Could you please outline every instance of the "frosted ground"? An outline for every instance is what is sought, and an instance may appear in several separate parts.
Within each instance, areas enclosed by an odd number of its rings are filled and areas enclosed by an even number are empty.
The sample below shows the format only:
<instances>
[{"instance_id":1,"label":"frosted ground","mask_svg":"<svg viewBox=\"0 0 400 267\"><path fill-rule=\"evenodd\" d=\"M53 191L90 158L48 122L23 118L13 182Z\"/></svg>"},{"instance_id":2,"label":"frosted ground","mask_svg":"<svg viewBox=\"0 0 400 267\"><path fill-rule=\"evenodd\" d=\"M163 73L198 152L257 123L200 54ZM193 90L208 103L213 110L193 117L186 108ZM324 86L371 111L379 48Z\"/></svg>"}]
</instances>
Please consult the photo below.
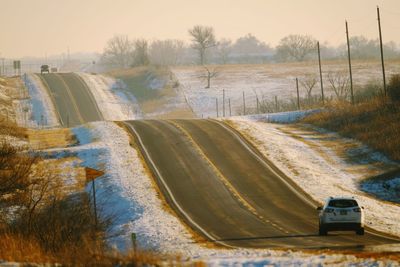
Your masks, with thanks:
<instances>
[{"instance_id":1,"label":"frosted ground","mask_svg":"<svg viewBox=\"0 0 400 267\"><path fill-rule=\"evenodd\" d=\"M300 95L305 97L306 91L302 86L301 82L307 74L311 74L316 76L319 82L319 71L317 62L308 62L306 63L276 64L250 65L230 65L208 66L217 72L217 76L211 80L211 88L206 89L205 68L197 66L185 66L173 67L172 71L181 85L181 90L198 117L216 117L216 99L218 99L220 117L222 113L222 104L223 90L225 90L226 107L226 114L228 114L228 98L231 102L232 115L238 115L243 109L243 92L245 92L245 97L246 107L251 108L256 108L256 95L260 101L264 100L274 100L276 96L280 100L288 100L296 96L296 87L295 78L298 77L300 84ZM379 61L373 62L363 61L353 63L353 71L354 87L362 85L370 81L381 81L381 66ZM327 76L329 72L348 72L348 62L333 62L323 63L322 67L323 73L324 92L327 96L332 95L333 91L330 88ZM397 62L386 62L387 77L394 73L400 73L400 64ZM313 90L313 94L320 95L320 85L318 81Z\"/></svg>"},{"instance_id":2,"label":"frosted ground","mask_svg":"<svg viewBox=\"0 0 400 267\"><path fill-rule=\"evenodd\" d=\"M350 265L364 266L377 265L398 265L398 263L387 260L362 259L349 255L343 255L339 253L315 255L302 252L259 249L255 250L245 249L216 249L208 248L196 243L187 228L172 214L165 210L155 188L142 163L136 150L129 146L129 135L112 122L95 122L73 130L82 144L78 147L68 148L78 154L83 163L95 168L100 167L106 171L106 175L97 180L98 198L106 204L105 213L113 214L116 219L111 234L120 234L110 240L110 245L123 249L130 246L130 236L133 232L137 233L139 247L146 249L152 249L164 253L181 254L184 261L202 260L208 264L216 266L239 265L252 265L256 266L271 265ZM260 117L233 118L238 127L258 140L259 149L268 155L275 164L280 167L301 186L310 186L310 194L319 200L325 198L327 193L320 193L317 185L323 182L324 187L347 191L346 193L361 195L363 205L372 208L382 204L379 200L372 200L356 187L356 181L361 178L349 173L348 165L327 148L326 154L330 154L334 162L327 161L324 155L314 150L314 146L295 139L281 131L278 125L259 122L266 118ZM134 118L132 114L123 111L127 101L114 93L112 86L115 81L105 82L108 78L98 75L85 78L94 79L89 85L97 100L108 95L113 97L109 105L105 105L101 110L105 118L122 120ZM399 211L399 206L385 203L380 210L384 216L371 227L390 226L390 233L400 235L400 222L394 220ZM301 176L293 176L285 165L287 161L283 156L289 156L293 168L306 172ZM32 94L32 99L43 99L37 96L47 93L41 85L33 82L38 86L31 89L42 93ZM51 105L46 102L40 108L49 109L48 113L51 117ZM279 114L279 120L286 120L288 114ZM31 112L35 113L38 105L32 105ZM297 151L308 151L306 158ZM375 215L371 213L367 220L373 221ZM276 145L269 147L271 138L275 141ZM311 174L311 179L304 179L306 174ZM301 116L301 112L289 117ZM55 121L54 117L46 121ZM274 114L270 119L277 118ZM32 120L38 116L31 116ZM276 157L272 155L282 153Z\"/></svg>"}]
</instances>

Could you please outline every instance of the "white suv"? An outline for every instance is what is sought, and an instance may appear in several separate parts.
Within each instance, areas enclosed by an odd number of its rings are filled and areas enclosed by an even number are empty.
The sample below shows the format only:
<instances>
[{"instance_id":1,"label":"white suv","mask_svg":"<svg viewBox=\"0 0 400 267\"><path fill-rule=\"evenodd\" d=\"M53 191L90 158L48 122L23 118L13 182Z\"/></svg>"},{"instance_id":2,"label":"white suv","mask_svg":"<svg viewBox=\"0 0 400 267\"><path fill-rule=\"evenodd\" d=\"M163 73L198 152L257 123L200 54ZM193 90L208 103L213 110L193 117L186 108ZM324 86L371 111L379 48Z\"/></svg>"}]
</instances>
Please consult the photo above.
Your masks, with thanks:
<instances>
[{"instance_id":1,"label":"white suv","mask_svg":"<svg viewBox=\"0 0 400 267\"><path fill-rule=\"evenodd\" d=\"M357 202L353 197L349 198L343 197L331 197L326 200L325 206L316 208L320 211L319 216L319 235L327 235L328 231L332 231L351 230L355 231L359 235L364 235L364 218L363 207L360 207Z\"/></svg>"}]
</instances>

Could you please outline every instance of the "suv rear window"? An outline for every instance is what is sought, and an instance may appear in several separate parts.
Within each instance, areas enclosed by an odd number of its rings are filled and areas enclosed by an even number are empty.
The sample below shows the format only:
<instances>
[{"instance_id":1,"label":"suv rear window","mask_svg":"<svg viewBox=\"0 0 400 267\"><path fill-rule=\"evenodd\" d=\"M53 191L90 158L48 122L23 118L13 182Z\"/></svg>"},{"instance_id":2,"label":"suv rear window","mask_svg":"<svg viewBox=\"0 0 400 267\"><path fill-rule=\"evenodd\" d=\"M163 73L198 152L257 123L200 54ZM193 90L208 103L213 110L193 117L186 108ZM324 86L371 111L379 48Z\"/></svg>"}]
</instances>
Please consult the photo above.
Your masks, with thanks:
<instances>
[{"instance_id":1,"label":"suv rear window","mask_svg":"<svg viewBox=\"0 0 400 267\"><path fill-rule=\"evenodd\" d=\"M358 204L355 200L349 199L338 199L336 200L331 200L328 205L328 206L338 208L344 208L357 207L358 205Z\"/></svg>"}]
</instances>

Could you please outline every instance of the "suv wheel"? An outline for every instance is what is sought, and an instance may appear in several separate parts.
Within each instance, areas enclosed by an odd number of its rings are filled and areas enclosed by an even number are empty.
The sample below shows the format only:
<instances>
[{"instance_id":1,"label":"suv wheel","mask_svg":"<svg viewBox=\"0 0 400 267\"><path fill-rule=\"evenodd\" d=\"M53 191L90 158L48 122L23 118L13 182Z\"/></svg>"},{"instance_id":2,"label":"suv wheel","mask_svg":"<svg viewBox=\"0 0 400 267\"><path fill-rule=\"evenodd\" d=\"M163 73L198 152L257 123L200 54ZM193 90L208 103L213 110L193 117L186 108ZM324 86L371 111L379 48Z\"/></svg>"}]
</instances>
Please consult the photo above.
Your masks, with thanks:
<instances>
[{"instance_id":1,"label":"suv wheel","mask_svg":"<svg viewBox=\"0 0 400 267\"><path fill-rule=\"evenodd\" d=\"M359 235L364 235L364 228L358 228L360 229L356 230L356 234Z\"/></svg>"},{"instance_id":2,"label":"suv wheel","mask_svg":"<svg viewBox=\"0 0 400 267\"><path fill-rule=\"evenodd\" d=\"M319 229L319 235L322 236L326 236L328 232L326 228L322 226L320 226Z\"/></svg>"}]
</instances>

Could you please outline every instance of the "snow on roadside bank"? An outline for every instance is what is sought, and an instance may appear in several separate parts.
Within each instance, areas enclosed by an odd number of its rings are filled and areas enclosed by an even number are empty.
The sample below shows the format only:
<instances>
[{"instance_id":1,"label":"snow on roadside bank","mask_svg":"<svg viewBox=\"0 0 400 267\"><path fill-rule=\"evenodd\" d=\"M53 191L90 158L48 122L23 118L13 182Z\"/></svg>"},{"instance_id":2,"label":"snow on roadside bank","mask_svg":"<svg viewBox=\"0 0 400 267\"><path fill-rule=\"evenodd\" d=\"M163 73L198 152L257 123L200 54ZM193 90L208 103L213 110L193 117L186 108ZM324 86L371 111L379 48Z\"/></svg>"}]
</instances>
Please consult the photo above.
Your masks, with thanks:
<instances>
[{"instance_id":1,"label":"snow on roadside bank","mask_svg":"<svg viewBox=\"0 0 400 267\"><path fill-rule=\"evenodd\" d=\"M14 108L16 112L16 120L19 126L34 128L43 127L55 127L59 126L58 116L55 109L47 90L42 82L38 76L34 74L25 74L21 80L24 84L28 94L21 99L14 100ZM21 83L21 89L23 86Z\"/></svg>"},{"instance_id":2,"label":"snow on roadside bank","mask_svg":"<svg viewBox=\"0 0 400 267\"><path fill-rule=\"evenodd\" d=\"M244 118L245 119L252 121L257 121L275 123L292 123L297 121L305 117L306 116L316 112L318 112L318 110L299 110L301 111L296 111L284 112L276 113L258 114L243 116L238 116L228 118L233 120L237 119L240 120Z\"/></svg>"},{"instance_id":3,"label":"snow on roadside bank","mask_svg":"<svg viewBox=\"0 0 400 267\"><path fill-rule=\"evenodd\" d=\"M132 120L141 117L140 113L140 109L137 103L133 102L130 96L129 101L128 102L128 98L120 95L117 91L121 91L119 87L124 86L120 82L110 77L104 76L99 74L95 75L86 73L77 73L85 81L92 93L103 115L105 120L119 121L126 120Z\"/></svg>"},{"instance_id":4,"label":"snow on roadside bank","mask_svg":"<svg viewBox=\"0 0 400 267\"><path fill-rule=\"evenodd\" d=\"M324 147L320 138L314 138L308 134L302 135L302 131L298 131L289 129L283 125L260 122L262 115L255 119L251 117L238 117L231 119L238 130L244 133L252 139L257 148L279 168L315 199L321 203L330 196L355 196L365 208L366 220L366 224L370 227L380 231L395 235L400 237L400 222L397 215L400 214L400 205L378 200L361 191L359 183L369 175L362 171L347 171L357 169L357 164L348 161L336 153L333 147ZM343 146L350 143L357 146L361 149L365 149L362 145L353 140L342 138L333 133L319 133L315 132L315 134L324 134L329 138L335 137L338 141L337 146ZM396 163L390 161L378 153L374 153L375 160L390 165L396 165Z\"/></svg>"},{"instance_id":5,"label":"snow on roadside bank","mask_svg":"<svg viewBox=\"0 0 400 267\"><path fill-rule=\"evenodd\" d=\"M37 75L33 74L27 74L25 80L25 85L28 89L31 98L32 108L32 112L33 120L36 121L39 125L52 127L59 126L58 116L52 101L45 86Z\"/></svg>"}]
</instances>

